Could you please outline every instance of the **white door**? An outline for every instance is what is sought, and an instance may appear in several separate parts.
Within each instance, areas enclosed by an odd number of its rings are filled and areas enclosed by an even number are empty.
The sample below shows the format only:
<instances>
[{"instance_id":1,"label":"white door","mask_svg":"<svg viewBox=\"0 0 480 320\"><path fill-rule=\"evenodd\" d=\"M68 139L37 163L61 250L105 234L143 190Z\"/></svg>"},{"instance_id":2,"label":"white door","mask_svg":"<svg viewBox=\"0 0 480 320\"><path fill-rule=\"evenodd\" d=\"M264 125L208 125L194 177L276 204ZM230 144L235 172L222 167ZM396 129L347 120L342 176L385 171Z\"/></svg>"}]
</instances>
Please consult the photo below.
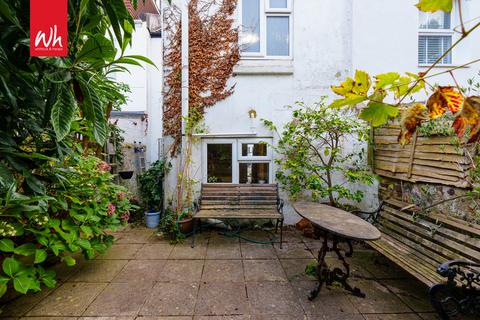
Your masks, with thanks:
<instances>
[{"instance_id":1,"label":"white door","mask_svg":"<svg viewBox=\"0 0 480 320\"><path fill-rule=\"evenodd\" d=\"M263 184L268 183L273 183L272 155L271 146L272 138L257 138L255 139L207 139L203 140L202 149L202 169L203 183Z\"/></svg>"}]
</instances>

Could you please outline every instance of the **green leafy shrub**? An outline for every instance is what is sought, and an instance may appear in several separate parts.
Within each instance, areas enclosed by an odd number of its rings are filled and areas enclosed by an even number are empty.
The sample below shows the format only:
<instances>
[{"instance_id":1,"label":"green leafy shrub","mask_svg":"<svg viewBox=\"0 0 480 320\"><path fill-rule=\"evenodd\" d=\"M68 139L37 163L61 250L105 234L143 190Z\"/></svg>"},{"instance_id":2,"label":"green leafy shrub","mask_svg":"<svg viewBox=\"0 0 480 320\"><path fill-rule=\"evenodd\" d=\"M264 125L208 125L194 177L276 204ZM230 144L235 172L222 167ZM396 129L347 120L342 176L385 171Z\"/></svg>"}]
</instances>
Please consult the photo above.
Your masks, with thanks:
<instances>
[{"instance_id":1,"label":"green leafy shrub","mask_svg":"<svg viewBox=\"0 0 480 320\"><path fill-rule=\"evenodd\" d=\"M273 147L281 157L274 161L279 167L276 177L282 186L294 198L308 190L314 199L327 199L333 206L341 206L340 200L344 199L358 202L362 200L364 193L360 190L353 192L348 183L359 183L372 184L374 177L364 162L365 151L363 147L352 152L343 150L343 142L349 138L364 141L368 140L368 126L363 122L355 117L351 117L331 108L325 104L325 98L311 106L307 106L302 103L298 103L293 111L293 120L287 123L280 133L271 121L263 120L264 124L279 135L278 145Z\"/></svg>"},{"instance_id":2,"label":"green leafy shrub","mask_svg":"<svg viewBox=\"0 0 480 320\"><path fill-rule=\"evenodd\" d=\"M62 161L51 161L39 170L38 174L50 177L51 181L47 186L45 195L22 195L14 184L0 190L0 216L2 220L0 227L0 259L2 267L0 274L0 297L11 285L17 292L39 291L42 284L51 287L55 286L55 272L46 269L45 262L49 256L57 257L71 267L76 263L73 254L81 252L88 259L92 259L96 253L103 253L113 240L112 236L107 234L105 230L114 230L129 218L129 211L133 209L127 197L126 189L115 184L108 164L92 156L82 156L74 157L68 156Z\"/></svg>"},{"instance_id":3,"label":"green leafy shrub","mask_svg":"<svg viewBox=\"0 0 480 320\"><path fill-rule=\"evenodd\" d=\"M159 210L162 202L162 196L163 192L162 188L163 184L163 180L171 165L164 158L153 163L150 168L138 176L138 181L141 197L146 210Z\"/></svg>"}]
</instances>

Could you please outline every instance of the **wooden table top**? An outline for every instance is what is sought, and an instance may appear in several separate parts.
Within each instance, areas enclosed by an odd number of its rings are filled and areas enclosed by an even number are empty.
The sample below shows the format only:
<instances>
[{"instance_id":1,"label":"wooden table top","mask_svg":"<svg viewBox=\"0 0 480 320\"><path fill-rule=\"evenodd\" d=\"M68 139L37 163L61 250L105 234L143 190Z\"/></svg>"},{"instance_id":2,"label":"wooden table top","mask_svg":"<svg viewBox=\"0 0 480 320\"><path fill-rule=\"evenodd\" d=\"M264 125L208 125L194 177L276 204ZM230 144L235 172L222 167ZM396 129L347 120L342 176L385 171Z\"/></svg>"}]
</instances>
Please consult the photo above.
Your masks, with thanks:
<instances>
[{"instance_id":1,"label":"wooden table top","mask_svg":"<svg viewBox=\"0 0 480 320\"><path fill-rule=\"evenodd\" d=\"M379 239L381 235L380 231L373 225L359 217L351 213L328 205L307 201L300 201L293 204L293 208L299 215L308 220L314 225L326 231L344 238L355 240L369 241Z\"/></svg>"}]
</instances>

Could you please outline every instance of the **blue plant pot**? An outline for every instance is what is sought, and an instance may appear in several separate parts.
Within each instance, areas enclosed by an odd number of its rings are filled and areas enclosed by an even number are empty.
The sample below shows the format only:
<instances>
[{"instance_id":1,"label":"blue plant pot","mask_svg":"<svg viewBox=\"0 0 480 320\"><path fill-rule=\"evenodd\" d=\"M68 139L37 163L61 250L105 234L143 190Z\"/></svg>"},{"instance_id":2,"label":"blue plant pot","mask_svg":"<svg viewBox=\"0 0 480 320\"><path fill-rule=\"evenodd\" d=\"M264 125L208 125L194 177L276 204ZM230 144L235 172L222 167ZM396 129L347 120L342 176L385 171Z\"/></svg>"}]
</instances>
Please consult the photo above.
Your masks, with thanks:
<instances>
[{"instance_id":1,"label":"blue plant pot","mask_svg":"<svg viewBox=\"0 0 480 320\"><path fill-rule=\"evenodd\" d=\"M161 212L159 211L151 210L147 210L149 211L145 211L145 223L147 228L157 228L159 224Z\"/></svg>"}]
</instances>

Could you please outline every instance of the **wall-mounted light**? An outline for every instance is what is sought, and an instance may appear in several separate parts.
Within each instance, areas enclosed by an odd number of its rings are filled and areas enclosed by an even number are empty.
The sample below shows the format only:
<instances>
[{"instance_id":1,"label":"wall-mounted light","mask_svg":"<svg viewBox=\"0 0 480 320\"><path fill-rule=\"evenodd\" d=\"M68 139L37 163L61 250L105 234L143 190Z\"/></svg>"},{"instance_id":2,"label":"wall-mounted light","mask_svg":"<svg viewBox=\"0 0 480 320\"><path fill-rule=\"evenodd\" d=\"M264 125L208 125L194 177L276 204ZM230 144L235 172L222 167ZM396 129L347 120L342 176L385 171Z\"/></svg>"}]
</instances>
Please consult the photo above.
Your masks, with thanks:
<instances>
[{"instance_id":1,"label":"wall-mounted light","mask_svg":"<svg viewBox=\"0 0 480 320\"><path fill-rule=\"evenodd\" d=\"M257 117L257 113L256 110L252 109L251 108L248 112L249 118L251 119L255 119Z\"/></svg>"}]
</instances>

